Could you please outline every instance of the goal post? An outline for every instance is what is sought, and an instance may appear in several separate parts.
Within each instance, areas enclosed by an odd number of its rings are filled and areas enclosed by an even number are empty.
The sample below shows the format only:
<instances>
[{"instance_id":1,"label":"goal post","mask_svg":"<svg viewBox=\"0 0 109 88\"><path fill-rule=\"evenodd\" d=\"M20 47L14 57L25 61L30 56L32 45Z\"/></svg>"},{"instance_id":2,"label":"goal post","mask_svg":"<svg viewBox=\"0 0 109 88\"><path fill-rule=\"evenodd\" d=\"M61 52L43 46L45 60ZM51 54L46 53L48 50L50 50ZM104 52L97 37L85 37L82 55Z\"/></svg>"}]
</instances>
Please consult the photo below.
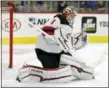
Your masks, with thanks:
<instances>
[{"instance_id":1,"label":"goal post","mask_svg":"<svg viewBox=\"0 0 109 88\"><path fill-rule=\"evenodd\" d=\"M3 51L4 47L3 48L4 42L3 43L4 39L6 39L7 37L8 41L7 45L8 47L8 53L9 55L6 60L9 62L7 63L9 68L12 68L13 66L13 8L8 6L2 6L0 7L1 13L1 54L3 54L5 51ZM5 58L1 57L2 60L1 59L2 62L0 63L3 63L3 59ZM0 55L2 56L4 55L2 55Z\"/></svg>"}]
</instances>

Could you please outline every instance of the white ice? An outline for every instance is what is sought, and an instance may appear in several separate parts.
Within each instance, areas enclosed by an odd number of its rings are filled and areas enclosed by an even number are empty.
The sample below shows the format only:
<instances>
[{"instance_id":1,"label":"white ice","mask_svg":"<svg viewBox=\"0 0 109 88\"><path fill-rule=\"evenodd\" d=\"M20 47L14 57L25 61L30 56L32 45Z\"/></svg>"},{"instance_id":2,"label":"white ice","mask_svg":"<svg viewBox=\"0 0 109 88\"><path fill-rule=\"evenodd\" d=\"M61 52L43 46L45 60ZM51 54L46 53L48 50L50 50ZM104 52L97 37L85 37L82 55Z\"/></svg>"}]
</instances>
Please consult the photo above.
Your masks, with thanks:
<instances>
[{"instance_id":1,"label":"white ice","mask_svg":"<svg viewBox=\"0 0 109 88\"><path fill-rule=\"evenodd\" d=\"M72 82L66 83L57 83L59 84L51 83L41 83L37 82L29 83L20 83L15 80L17 75L18 70L23 63L28 60L30 63L30 60L32 64L38 64L40 67L40 63L38 62L37 61L35 54L33 50L34 49L34 45L20 45L20 46L18 45L14 46L15 53L14 56L14 68L10 69L5 67L7 66L6 65L7 63L4 64L5 66L2 66L2 75L1 73L2 81L2 87L108 87L108 44L100 43L102 44L90 44L88 45L84 48L76 52L80 57L84 58L83 60L87 62L91 67L93 63L96 67L97 66L96 68L95 70L96 74L95 75L95 79L93 80L73 80ZM4 62L8 60L6 60L8 56L8 55L6 52L3 56L2 61L4 60ZM98 67L97 65L98 62L96 62L100 59L102 59L102 61ZM36 60L34 63L31 61ZM4 49L6 48L5 46Z\"/></svg>"}]
</instances>

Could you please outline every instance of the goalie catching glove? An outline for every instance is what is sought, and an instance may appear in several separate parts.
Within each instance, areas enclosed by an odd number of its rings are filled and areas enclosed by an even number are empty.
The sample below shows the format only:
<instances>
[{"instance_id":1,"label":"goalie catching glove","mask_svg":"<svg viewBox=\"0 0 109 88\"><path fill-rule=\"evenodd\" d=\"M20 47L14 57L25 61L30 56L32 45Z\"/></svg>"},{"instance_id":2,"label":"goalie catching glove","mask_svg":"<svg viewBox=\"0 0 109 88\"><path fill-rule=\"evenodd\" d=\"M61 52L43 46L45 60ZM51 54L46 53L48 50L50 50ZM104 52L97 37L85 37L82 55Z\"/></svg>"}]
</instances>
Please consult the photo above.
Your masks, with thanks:
<instances>
[{"instance_id":1,"label":"goalie catching glove","mask_svg":"<svg viewBox=\"0 0 109 88\"><path fill-rule=\"evenodd\" d=\"M87 33L85 32L79 32L81 33L77 33L73 35L74 39L74 45L76 50L80 49L86 46L87 44ZM72 37L72 39L73 39L73 38Z\"/></svg>"},{"instance_id":2,"label":"goalie catching glove","mask_svg":"<svg viewBox=\"0 0 109 88\"><path fill-rule=\"evenodd\" d=\"M55 30L55 35L54 33L55 38L61 49L65 52L69 52L70 49L74 49L77 50L83 48L87 43L87 33L86 32L82 32L78 33L72 35L72 28L70 26L64 25L59 29Z\"/></svg>"}]
</instances>

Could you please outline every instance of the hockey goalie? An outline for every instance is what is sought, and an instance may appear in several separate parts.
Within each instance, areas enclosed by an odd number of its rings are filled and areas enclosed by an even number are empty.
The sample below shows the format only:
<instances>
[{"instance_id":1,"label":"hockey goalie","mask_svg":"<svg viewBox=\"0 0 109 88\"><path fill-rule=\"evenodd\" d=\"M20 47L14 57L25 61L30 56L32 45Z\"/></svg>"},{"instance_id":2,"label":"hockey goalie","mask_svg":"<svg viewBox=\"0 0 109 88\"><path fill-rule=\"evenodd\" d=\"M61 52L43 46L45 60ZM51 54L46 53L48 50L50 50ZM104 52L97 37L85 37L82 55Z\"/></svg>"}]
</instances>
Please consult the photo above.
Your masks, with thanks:
<instances>
[{"instance_id":1,"label":"hockey goalie","mask_svg":"<svg viewBox=\"0 0 109 88\"><path fill-rule=\"evenodd\" d=\"M72 31L77 30L73 28L73 24L74 24L77 13L73 7L72 6L68 6L63 10L62 14L58 14L56 15L44 25L41 29L41 33L38 37L39 41L36 44L35 52L37 57L36 60L38 57L39 62L41 62L42 67L34 65L29 64L25 64L21 67L17 76L16 80L20 82L30 81L43 82L67 82L71 81L75 78L81 80L90 80L94 79L94 75L93 70L92 68L86 65L87 64L83 62L82 59L75 54L75 51L82 48L83 47L87 44L87 36L86 32L79 32L75 34L75 33Z\"/></svg>"}]
</instances>

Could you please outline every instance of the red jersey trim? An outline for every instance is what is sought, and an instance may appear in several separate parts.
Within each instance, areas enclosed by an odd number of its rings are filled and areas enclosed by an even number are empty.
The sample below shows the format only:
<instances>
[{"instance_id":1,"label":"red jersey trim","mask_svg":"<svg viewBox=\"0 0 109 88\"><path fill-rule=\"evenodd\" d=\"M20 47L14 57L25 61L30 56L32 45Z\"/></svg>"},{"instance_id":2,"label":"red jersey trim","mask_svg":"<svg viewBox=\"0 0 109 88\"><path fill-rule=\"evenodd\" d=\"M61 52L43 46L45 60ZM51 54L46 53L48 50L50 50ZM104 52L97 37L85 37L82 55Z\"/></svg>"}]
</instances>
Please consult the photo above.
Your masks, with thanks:
<instances>
[{"instance_id":1,"label":"red jersey trim","mask_svg":"<svg viewBox=\"0 0 109 88\"><path fill-rule=\"evenodd\" d=\"M54 31L56 28L49 26L45 26L41 28L43 29L42 30L48 34L50 35L54 35Z\"/></svg>"}]
</instances>

